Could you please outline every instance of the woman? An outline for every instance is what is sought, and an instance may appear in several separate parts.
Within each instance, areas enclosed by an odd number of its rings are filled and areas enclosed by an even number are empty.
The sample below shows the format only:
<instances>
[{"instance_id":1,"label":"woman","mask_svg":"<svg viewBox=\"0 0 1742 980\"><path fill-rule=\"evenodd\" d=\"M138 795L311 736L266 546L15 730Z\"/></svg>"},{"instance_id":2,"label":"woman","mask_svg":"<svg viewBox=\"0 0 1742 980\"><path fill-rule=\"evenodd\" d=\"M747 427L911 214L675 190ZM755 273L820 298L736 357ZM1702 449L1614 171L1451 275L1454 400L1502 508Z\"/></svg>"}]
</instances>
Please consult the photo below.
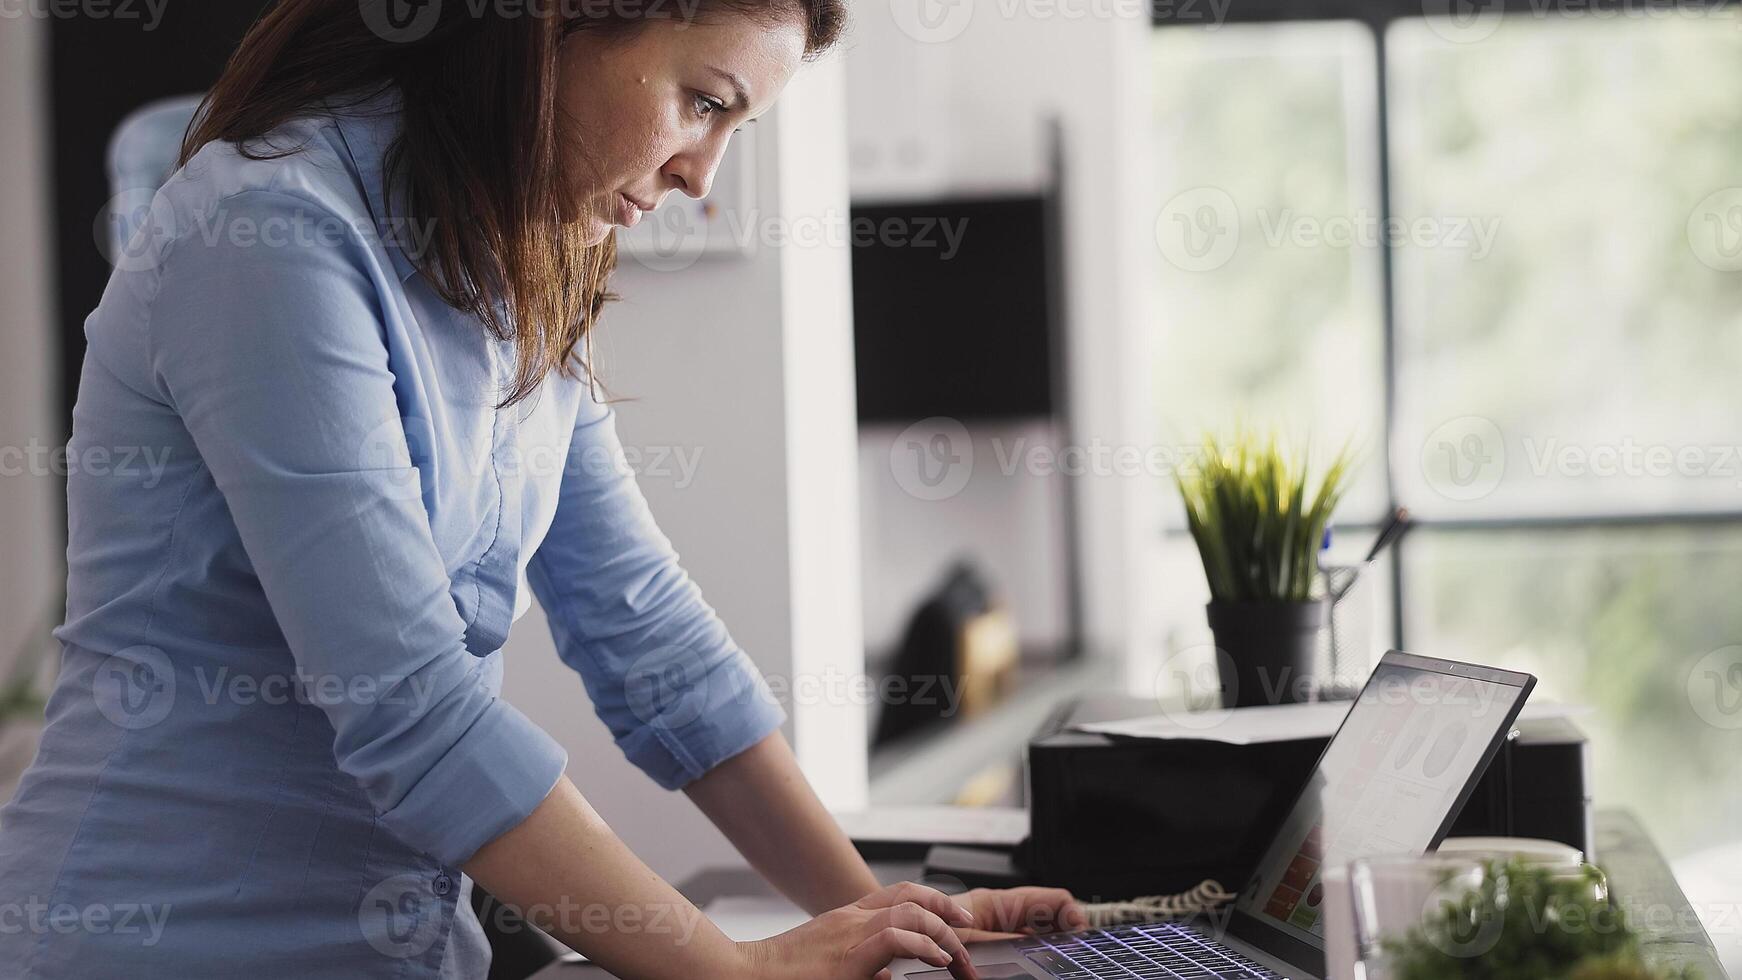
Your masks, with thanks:
<instances>
[{"instance_id":1,"label":"woman","mask_svg":"<svg viewBox=\"0 0 1742 980\"><path fill-rule=\"evenodd\" d=\"M880 889L797 770L767 686L683 573L619 460L612 413L595 394L585 355L614 261L612 234L672 191L703 196L733 130L765 112L802 61L832 46L843 25L841 0L717 0L679 5L283 0L248 35L188 135L182 160L91 317L70 453L144 448L158 468L80 468L69 480L69 594L62 663L39 756L0 819L0 905L15 912L0 942L7 977L483 977L489 954L468 899L472 881L625 978L873 977L902 955L974 975L961 946L992 931L1081 921L1067 893L1037 889L948 897L912 884ZM629 758L665 787L681 787L761 872L817 918L764 943L732 943L626 849L566 778L561 747L500 698L502 640L533 593L546 609L559 647Z\"/></svg>"}]
</instances>

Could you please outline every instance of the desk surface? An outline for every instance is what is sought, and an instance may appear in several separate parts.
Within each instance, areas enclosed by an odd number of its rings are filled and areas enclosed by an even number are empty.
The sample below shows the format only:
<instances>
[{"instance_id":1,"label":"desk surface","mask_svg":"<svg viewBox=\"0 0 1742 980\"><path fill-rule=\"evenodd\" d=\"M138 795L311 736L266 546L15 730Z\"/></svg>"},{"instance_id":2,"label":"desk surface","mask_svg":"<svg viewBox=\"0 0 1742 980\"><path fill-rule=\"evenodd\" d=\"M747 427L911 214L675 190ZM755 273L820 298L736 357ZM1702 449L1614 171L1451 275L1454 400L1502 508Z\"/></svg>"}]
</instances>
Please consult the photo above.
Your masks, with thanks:
<instances>
[{"instance_id":1,"label":"desk surface","mask_svg":"<svg viewBox=\"0 0 1742 980\"><path fill-rule=\"evenodd\" d=\"M1599 862L1608 873L1613 897L1627 909L1636 929L1640 932L1644 954L1651 965L1667 968L1693 966L1705 980L1728 980L1711 942L1670 871L1669 866L1636 818L1628 811L1608 810L1598 812L1596 829ZM684 895L700 907L724 896L772 895L772 890L756 873L747 868L705 870L679 886ZM532 980L608 980L609 974L596 966L557 963L539 972ZM891 882L918 877L922 870L916 863L873 863L873 869L882 881Z\"/></svg>"}]
</instances>

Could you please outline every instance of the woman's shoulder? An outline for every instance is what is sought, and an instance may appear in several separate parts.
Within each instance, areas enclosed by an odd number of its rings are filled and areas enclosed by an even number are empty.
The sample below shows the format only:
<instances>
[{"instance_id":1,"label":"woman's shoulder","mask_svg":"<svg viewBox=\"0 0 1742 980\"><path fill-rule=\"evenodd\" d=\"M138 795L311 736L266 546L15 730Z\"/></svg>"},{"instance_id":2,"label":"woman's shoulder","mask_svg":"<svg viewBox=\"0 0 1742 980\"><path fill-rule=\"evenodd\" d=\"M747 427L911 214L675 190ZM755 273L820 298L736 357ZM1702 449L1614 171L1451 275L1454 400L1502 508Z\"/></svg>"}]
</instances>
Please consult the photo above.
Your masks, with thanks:
<instances>
[{"instance_id":1,"label":"woman's shoulder","mask_svg":"<svg viewBox=\"0 0 1742 980\"><path fill-rule=\"evenodd\" d=\"M331 114L309 112L242 146L219 140L205 144L131 215L113 254L114 271L97 307L85 322L89 353L103 358L115 374L142 390L152 386L141 373L151 350L172 333L197 330L199 319L236 319L226 304L252 309L275 290L315 290L290 304L307 312L315 302L337 302L336 285L359 289L391 279L390 259L383 255L372 212L368 167L351 148L363 142L363 127L379 125L367 119L352 125ZM164 295L175 288L201 290L199 316L163 316Z\"/></svg>"},{"instance_id":2,"label":"woman's shoulder","mask_svg":"<svg viewBox=\"0 0 1742 980\"><path fill-rule=\"evenodd\" d=\"M343 216L368 212L364 192L335 120L332 116L306 116L283 124L267 134L241 145L216 139L202 147L160 189L178 217L195 218L209 215L225 203L246 195L268 195L302 203Z\"/></svg>"},{"instance_id":3,"label":"woman's shoulder","mask_svg":"<svg viewBox=\"0 0 1742 980\"><path fill-rule=\"evenodd\" d=\"M206 143L161 187L154 208L157 220L170 222L171 239L222 221L237 202L248 201L256 205L242 210L252 214L264 207L302 216L312 221L336 219L362 230L372 221L371 182L379 182L383 155L399 125L394 104L377 98L360 109L348 111L309 110L242 144L219 139Z\"/></svg>"}]
</instances>

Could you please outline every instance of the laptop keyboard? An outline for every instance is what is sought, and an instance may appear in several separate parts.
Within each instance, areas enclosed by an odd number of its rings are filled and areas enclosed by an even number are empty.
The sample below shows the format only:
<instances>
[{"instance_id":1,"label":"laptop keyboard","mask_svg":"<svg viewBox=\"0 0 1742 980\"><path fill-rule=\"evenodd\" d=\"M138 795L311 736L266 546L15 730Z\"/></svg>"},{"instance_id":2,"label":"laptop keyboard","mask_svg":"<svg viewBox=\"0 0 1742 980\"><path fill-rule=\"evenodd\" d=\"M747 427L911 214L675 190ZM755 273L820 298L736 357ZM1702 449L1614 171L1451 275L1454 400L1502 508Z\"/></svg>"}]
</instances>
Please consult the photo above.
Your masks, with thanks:
<instances>
[{"instance_id":1,"label":"laptop keyboard","mask_svg":"<svg viewBox=\"0 0 1742 980\"><path fill-rule=\"evenodd\" d=\"M1056 934L1023 941L1017 946L1025 956L1059 980L1197 980L1278 980L1282 978L1236 951L1177 923L1155 923L1108 929Z\"/></svg>"}]
</instances>

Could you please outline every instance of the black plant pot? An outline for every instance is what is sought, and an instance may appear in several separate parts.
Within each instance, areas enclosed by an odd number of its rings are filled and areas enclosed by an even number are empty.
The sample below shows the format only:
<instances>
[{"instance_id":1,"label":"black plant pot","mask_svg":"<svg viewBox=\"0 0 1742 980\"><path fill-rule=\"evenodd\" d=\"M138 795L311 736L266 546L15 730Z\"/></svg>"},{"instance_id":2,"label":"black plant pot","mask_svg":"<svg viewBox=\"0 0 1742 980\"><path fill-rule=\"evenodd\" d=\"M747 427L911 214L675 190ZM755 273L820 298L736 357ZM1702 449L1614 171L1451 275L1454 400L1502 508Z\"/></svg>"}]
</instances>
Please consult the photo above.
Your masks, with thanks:
<instances>
[{"instance_id":1,"label":"black plant pot","mask_svg":"<svg viewBox=\"0 0 1742 980\"><path fill-rule=\"evenodd\" d=\"M1303 602L1274 601L1212 602L1207 605L1208 620L1217 646L1224 707L1245 707L1301 701L1311 693L1318 635L1328 620L1329 602L1319 600Z\"/></svg>"}]
</instances>

